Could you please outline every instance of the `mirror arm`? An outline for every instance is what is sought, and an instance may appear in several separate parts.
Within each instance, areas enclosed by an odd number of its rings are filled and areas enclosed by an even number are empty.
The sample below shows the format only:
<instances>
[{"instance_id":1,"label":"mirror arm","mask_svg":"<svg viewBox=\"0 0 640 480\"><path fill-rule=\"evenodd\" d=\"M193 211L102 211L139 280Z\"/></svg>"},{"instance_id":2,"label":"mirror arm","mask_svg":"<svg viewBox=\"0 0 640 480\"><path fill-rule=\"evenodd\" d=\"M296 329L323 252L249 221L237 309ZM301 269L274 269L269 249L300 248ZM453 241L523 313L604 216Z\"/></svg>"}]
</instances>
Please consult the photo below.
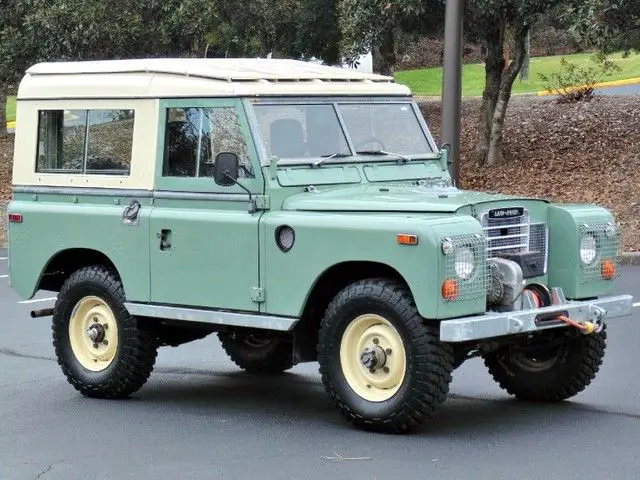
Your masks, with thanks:
<instances>
[{"instance_id":1,"label":"mirror arm","mask_svg":"<svg viewBox=\"0 0 640 480\"><path fill-rule=\"evenodd\" d=\"M257 210L256 203L254 199L250 190L240 183L234 178L230 175L228 170L225 170L224 173L225 177L227 178L247 192L249 196L249 213L252 214Z\"/></svg>"}]
</instances>

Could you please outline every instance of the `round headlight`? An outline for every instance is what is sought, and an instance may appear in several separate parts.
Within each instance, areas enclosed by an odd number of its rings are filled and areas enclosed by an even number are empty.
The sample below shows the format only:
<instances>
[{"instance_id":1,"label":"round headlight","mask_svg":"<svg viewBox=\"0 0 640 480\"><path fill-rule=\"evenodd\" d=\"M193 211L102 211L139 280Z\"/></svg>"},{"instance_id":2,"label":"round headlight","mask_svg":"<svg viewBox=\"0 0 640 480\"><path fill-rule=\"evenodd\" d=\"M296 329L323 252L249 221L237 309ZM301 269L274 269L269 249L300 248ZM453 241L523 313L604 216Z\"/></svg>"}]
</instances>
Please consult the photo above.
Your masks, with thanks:
<instances>
[{"instance_id":1,"label":"round headlight","mask_svg":"<svg viewBox=\"0 0 640 480\"><path fill-rule=\"evenodd\" d=\"M472 249L469 247L461 247L456 250L455 255L455 269L456 273L461 279L465 280L469 278L474 271L475 267L475 256Z\"/></svg>"},{"instance_id":2,"label":"round headlight","mask_svg":"<svg viewBox=\"0 0 640 480\"><path fill-rule=\"evenodd\" d=\"M595 237L592 235L586 235L581 238L580 244L580 257L583 263L587 264L591 264L595 260L597 253L597 243Z\"/></svg>"}]
</instances>

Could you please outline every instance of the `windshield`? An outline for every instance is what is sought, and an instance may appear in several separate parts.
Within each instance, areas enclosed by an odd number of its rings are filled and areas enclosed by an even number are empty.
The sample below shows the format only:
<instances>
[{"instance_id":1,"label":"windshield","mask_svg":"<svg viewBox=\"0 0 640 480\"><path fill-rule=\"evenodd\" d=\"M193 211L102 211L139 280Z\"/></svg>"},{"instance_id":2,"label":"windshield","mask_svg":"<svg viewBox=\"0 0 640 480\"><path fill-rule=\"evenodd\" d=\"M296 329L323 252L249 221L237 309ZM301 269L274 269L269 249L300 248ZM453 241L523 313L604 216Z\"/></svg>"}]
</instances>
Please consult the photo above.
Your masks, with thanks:
<instances>
[{"instance_id":1,"label":"windshield","mask_svg":"<svg viewBox=\"0 0 640 480\"><path fill-rule=\"evenodd\" d=\"M346 101L342 102L319 104L254 104L258 125L268 155L274 155L281 159L331 157L341 157L354 155L359 152L368 153L386 153L400 155L417 155L433 152L410 103L358 103Z\"/></svg>"}]
</instances>

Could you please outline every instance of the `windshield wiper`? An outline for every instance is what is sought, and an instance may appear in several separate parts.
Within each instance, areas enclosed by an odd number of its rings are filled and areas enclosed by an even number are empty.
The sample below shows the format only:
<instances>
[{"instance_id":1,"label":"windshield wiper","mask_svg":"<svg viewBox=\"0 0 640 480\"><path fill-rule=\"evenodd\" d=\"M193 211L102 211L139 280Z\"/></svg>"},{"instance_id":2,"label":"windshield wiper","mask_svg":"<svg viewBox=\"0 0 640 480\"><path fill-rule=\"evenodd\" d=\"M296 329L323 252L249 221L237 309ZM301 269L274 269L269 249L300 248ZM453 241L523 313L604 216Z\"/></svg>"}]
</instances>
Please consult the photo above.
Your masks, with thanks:
<instances>
[{"instance_id":1,"label":"windshield wiper","mask_svg":"<svg viewBox=\"0 0 640 480\"><path fill-rule=\"evenodd\" d=\"M367 155L389 155L394 156L400 159L405 162L410 162L411 160L409 157L396 153L383 150L359 150L361 151L356 151L356 154Z\"/></svg>"},{"instance_id":2,"label":"windshield wiper","mask_svg":"<svg viewBox=\"0 0 640 480\"><path fill-rule=\"evenodd\" d=\"M319 166L323 164L326 160L329 160L335 158L341 158L350 157L354 156L350 154L335 152L337 153L322 155L322 158L313 162L313 166Z\"/></svg>"}]
</instances>

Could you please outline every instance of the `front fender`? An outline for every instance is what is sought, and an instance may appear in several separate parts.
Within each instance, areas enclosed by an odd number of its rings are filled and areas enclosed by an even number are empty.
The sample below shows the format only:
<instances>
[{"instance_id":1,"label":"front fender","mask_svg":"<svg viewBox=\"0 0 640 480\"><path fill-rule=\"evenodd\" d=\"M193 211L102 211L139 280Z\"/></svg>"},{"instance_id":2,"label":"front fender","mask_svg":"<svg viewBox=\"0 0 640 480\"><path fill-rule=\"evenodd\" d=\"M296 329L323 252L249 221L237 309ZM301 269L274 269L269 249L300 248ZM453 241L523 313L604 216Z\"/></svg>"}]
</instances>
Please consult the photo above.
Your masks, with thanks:
<instances>
[{"instance_id":1,"label":"front fender","mask_svg":"<svg viewBox=\"0 0 640 480\"><path fill-rule=\"evenodd\" d=\"M299 317L316 282L326 270L335 265L347 262L373 262L386 265L398 272L409 286L419 312L425 318L448 318L481 312L485 310L484 277L484 254L477 261L474 277L483 284L474 284L477 293L452 302L444 300L440 294L442 282L451 271L451 259L445 258L440 247L442 239L447 236L472 237L483 246L478 251L484 251L484 242L473 235L483 233L480 224L469 216L413 216L389 214L361 214L326 212L273 212L263 216L261 223L261 284L265 286L265 311L270 314ZM288 225L295 230L295 244L289 252L281 252L276 243L275 234L277 226ZM418 238L418 245L400 245L397 240L398 233L416 234Z\"/></svg>"}]
</instances>

